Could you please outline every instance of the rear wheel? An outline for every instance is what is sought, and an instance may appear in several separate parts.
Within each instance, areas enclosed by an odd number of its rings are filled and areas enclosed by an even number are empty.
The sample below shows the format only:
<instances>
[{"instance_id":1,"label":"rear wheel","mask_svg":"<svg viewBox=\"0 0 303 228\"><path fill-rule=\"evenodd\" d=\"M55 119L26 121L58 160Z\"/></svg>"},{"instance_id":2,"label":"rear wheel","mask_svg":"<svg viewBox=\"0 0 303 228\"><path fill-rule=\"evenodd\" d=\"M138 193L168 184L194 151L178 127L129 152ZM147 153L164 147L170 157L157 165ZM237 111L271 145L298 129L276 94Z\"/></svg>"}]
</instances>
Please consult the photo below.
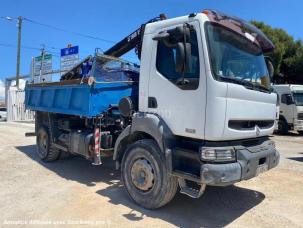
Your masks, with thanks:
<instances>
[{"instance_id":1,"label":"rear wheel","mask_svg":"<svg viewBox=\"0 0 303 228\"><path fill-rule=\"evenodd\" d=\"M60 154L60 151L53 146L51 141L50 138L50 134L48 129L44 127L40 127L38 131L37 138L36 137L37 143L37 153L41 160L45 162L49 162L52 161L57 160Z\"/></svg>"},{"instance_id":2,"label":"rear wheel","mask_svg":"<svg viewBox=\"0 0 303 228\"><path fill-rule=\"evenodd\" d=\"M178 186L177 178L170 175L169 174L166 167L164 158L157 144L153 140L146 139L135 142L130 147L125 153L122 162L121 173L122 171L122 179L129 195L135 202L144 207L149 209L153 209L161 207L171 201L176 193Z\"/></svg>"}]
</instances>

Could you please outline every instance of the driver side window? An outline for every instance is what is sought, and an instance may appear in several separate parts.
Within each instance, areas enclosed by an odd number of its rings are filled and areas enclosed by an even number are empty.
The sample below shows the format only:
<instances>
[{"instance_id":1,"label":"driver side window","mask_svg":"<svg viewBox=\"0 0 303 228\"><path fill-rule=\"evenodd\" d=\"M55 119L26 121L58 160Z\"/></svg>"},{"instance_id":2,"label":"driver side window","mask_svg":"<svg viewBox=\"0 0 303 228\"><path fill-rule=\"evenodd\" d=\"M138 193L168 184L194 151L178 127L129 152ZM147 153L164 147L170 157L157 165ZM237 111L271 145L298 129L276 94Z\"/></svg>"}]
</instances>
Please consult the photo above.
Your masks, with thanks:
<instances>
[{"instance_id":1,"label":"driver side window","mask_svg":"<svg viewBox=\"0 0 303 228\"><path fill-rule=\"evenodd\" d=\"M156 63L156 67L158 72L172 83L179 87L180 89L187 90L193 90L197 89L199 85L200 73L199 49L198 47L197 33L193 27L190 32L190 37L189 42L191 45L191 68L189 72L184 73L184 77L187 81L186 85L179 86L176 82L181 78L183 78L183 73L177 72L176 69L176 51L177 53L176 47L172 46L172 47L165 45L164 41L158 41L157 50Z\"/></svg>"},{"instance_id":2,"label":"driver side window","mask_svg":"<svg viewBox=\"0 0 303 228\"><path fill-rule=\"evenodd\" d=\"M288 105L293 104L293 100L291 94L282 94L281 99L281 103L284 104Z\"/></svg>"}]
</instances>

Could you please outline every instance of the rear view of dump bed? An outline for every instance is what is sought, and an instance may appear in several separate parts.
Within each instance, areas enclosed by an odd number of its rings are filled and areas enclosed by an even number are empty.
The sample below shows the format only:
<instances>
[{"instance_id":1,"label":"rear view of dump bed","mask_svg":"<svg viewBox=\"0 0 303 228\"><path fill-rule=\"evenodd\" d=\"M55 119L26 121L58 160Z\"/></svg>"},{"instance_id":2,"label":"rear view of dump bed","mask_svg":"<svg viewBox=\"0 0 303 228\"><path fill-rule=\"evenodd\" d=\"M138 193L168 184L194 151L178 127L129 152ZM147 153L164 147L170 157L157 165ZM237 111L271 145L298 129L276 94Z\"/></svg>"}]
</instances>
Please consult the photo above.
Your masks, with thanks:
<instances>
[{"instance_id":1,"label":"rear view of dump bed","mask_svg":"<svg viewBox=\"0 0 303 228\"><path fill-rule=\"evenodd\" d=\"M138 91L138 71L125 67L125 63L116 60L114 61L108 61L104 65L104 59L98 63L98 57L95 57L93 66L88 76L93 77L93 83L86 83L88 82L87 78L82 77L82 78L63 81L61 82L37 84L29 84L26 86L25 101L26 108L35 111L40 111L81 116L90 118L100 115L112 106L116 106L123 97L132 97L136 99Z\"/></svg>"}]
</instances>

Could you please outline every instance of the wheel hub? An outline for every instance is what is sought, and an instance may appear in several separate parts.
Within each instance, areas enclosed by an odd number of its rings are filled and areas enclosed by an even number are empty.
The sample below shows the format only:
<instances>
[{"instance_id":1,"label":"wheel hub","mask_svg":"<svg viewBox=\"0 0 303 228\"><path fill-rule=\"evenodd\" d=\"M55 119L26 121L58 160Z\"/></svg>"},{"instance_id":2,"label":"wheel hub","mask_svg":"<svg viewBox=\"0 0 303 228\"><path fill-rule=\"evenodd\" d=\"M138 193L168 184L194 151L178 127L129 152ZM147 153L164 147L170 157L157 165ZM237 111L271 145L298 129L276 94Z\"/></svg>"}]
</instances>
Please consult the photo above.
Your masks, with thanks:
<instances>
[{"instance_id":1,"label":"wheel hub","mask_svg":"<svg viewBox=\"0 0 303 228\"><path fill-rule=\"evenodd\" d=\"M131 169L131 175L132 181L136 188L137 188L143 191L147 191L151 189L153 187L154 181L154 171L150 163L150 162L145 159L139 159L135 161Z\"/></svg>"}]
</instances>

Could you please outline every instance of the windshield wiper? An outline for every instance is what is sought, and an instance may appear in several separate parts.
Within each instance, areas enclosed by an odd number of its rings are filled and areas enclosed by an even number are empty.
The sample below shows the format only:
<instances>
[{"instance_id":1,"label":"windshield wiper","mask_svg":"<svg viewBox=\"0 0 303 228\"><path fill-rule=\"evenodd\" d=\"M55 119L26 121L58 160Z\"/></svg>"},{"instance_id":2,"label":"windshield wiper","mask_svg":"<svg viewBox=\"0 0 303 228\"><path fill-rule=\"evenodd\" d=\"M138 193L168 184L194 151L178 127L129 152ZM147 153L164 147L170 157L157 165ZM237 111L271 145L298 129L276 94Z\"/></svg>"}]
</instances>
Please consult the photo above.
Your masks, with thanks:
<instances>
[{"instance_id":1,"label":"windshield wiper","mask_svg":"<svg viewBox=\"0 0 303 228\"><path fill-rule=\"evenodd\" d=\"M259 90L267 92L272 92L273 89L267 88L263 86L258 83L254 83L254 86L258 88Z\"/></svg>"},{"instance_id":2,"label":"windshield wiper","mask_svg":"<svg viewBox=\"0 0 303 228\"><path fill-rule=\"evenodd\" d=\"M254 84L252 82L248 81L246 81L243 77L242 79L234 78L227 77L223 76L219 76L225 81L228 81L237 83L238 84L243 85L247 88L252 89L254 89Z\"/></svg>"},{"instance_id":3,"label":"windshield wiper","mask_svg":"<svg viewBox=\"0 0 303 228\"><path fill-rule=\"evenodd\" d=\"M236 78L232 78L228 77L220 76L223 80L237 83L238 84L245 86L248 89L255 90L263 92L270 92L270 89L267 89L267 88L263 86L258 84L259 83L254 83L250 81L245 80L245 78L240 78L242 79Z\"/></svg>"}]
</instances>

